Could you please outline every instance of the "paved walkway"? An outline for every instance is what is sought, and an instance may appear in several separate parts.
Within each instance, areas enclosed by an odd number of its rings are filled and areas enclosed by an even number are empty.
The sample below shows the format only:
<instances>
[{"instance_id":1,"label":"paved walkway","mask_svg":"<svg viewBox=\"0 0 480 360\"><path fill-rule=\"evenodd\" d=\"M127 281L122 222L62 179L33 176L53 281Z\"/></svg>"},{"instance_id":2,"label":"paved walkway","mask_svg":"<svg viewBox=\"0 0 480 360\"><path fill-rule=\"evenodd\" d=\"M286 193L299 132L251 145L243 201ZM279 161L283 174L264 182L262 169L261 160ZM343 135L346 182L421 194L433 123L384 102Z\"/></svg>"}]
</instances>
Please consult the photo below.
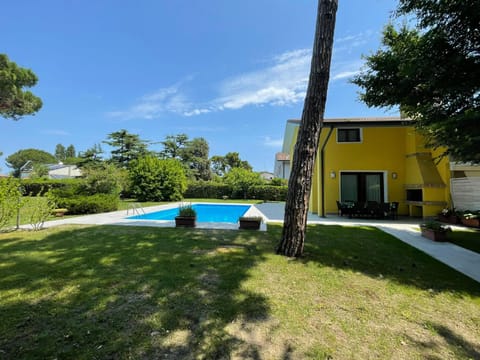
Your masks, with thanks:
<instances>
[{"instance_id":1,"label":"paved walkway","mask_svg":"<svg viewBox=\"0 0 480 360\"><path fill-rule=\"evenodd\" d=\"M471 251L447 242L443 243L434 242L422 237L418 228L419 220L409 218L393 220L350 219L337 216L319 217L313 214L308 214L308 223L316 224L354 226L361 225L367 225L376 227L394 236L404 242L428 254L438 260L475 280L480 283L480 254ZM45 227L49 227L67 224L118 225L155 226L174 227L174 221L145 221L127 218L127 210L75 217L45 222ZM283 222L284 216L284 203L262 203L249 210L249 215L255 216L262 215L267 222ZM239 225L220 223L199 223L197 228L233 229L237 229ZM170 204L145 208L146 212L151 212L178 206L178 204ZM266 229L266 225L262 223L262 230ZM130 209L129 215L133 215ZM21 226L27 228L29 226Z\"/></svg>"}]
</instances>

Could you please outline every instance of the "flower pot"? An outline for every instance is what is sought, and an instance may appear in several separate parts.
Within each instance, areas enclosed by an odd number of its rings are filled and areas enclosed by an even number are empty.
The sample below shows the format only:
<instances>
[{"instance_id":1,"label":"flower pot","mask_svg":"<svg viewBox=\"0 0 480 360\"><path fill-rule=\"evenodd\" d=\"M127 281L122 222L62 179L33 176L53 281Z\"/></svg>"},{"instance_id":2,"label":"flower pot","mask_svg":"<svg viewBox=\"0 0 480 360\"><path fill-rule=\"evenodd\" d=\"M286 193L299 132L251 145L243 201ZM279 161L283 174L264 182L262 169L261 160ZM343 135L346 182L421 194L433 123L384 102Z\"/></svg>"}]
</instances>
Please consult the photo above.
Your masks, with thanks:
<instances>
[{"instance_id":1,"label":"flower pot","mask_svg":"<svg viewBox=\"0 0 480 360\"><path fill-rule=\"evenodd\" d=\"M259 230L261 222L261 220L260 219L256 219L240 218L239 220L239 224L240 224L239 228L242 229Z\"/></svg>"},{"instance_id":2,"label":"flower pot","mask_svg":"<svg viewBox=\"0 0 480 360\"><path fill-rule=\"evenodd\" d=\"M424 237L434 241L441 242L445 242L446 240L447 235L446 231L440 231L426 228L422 228L421 231L421 235Z\"/></svg>"},{"instance_id":3,"label":"flower pot","mask_svg":"<svg viewBox=\"0 0 480 360\"><path fill-rule=\"evenodd\" d=\"M176 215L175 220L176 227L195 227L196 225L196 217L178 216L177 217Z\"/></svg>"},{"instance_id":4,"label":"flower pot","mask_svg":"<svg viewBox=\"0 0 480 360\"><path fill-rule=\"evenodd\" d=\"M480 218L472 218L468 219L462 218L461 221L462 224L469 227L480 227Z\"/></svg>"}]
</instances>

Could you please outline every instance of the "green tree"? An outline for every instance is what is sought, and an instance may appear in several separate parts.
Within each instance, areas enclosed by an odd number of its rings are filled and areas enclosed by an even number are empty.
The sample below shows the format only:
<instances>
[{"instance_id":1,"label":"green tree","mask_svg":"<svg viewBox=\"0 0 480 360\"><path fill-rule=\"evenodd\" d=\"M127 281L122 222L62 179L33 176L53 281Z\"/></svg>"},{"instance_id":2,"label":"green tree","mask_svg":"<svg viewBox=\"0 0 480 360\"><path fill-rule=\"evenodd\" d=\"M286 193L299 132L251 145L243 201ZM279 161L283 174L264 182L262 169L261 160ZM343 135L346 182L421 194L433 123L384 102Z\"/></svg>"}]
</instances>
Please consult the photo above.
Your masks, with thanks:
<instances>
[{"instance_id":1,"label":"green tree","mask_svg":"<svg viewBox=\"0 0 480 360\"><path fill-rule=\"evenodd\" d=\"M164 141L160 142L164 148L160 153L160 157L167 159L168 158L178 159L182 159L182 153L185 146L188 140L188 136L185 134L179 134L175 135L167 135Z\"/></svg>"},{"instance_id":2,"label":"green tree","mask_svg":"<svg viewBox=\"0 0 480 360\"><path fill-rule=\"evenodd\" d=\"M133 193L139 201L176 201L182 198L187 186L187 182L185 172L183 167L179 160L173 159L161 159L151 156L147 156L133 161L130 170L130 176Z\"/></svg>"},{"instance_id":3,"label":"green tree","mask_svg":"<svg viewBox=\"0 0 480 360\"><path fill-rule=\"evenodd\" d=\"M338 0L319 0L313 50L309 80L301 121L295 146L286 202L284 222L281 241L277 247L277 253L292 257L297 257L303 255L307 218L315 159L318 149L319 137L323 122L328 85L333 44L333 40Z\"/></svg>"},{"instance_id":4,"label":"green tree","mask_svg":"<svg viewBox=\"0 0 480 360\"><path fill-rule=\"evenodd\" d=\"M53 164L57 163L56 158L51 154L45 151L31 148L32 149L23 149L16 152L10 155L6 158L6 162L7 166L13 169L13 176L20 177L21 169L22 167L27 166L30 168L37 164L44 165L49 164Z\"/></svg>"},{"instance_id":5,"label":"green tree","mask_svg":"<svg viewBox=\"0 0 480 360\"><path fill-rule=\"evenodd\" d=\"M217 155L211 158L212 171L219 176L223 176L227 173L234 168L240 168L252 171L252 166L246 161L241 159L238 152L228 152L225 156L221 156Z\"/></svg>"},{"instance_id":6,"label":"green tree","mask_svg":"<svg viewBox=\"0 0 480 360\"><path fill-rule=\"evenodd\" d=\"M68 158L75 158L76 156L76 151L74 145L73 146L72 144L68 146L65 151L65 157Z\"/></svg>"},{"instance_id":7,"label":"green tree","mask_svg":"<svg viewBox=\"0 0 480 360\"><path fill-rule=\"evenodd\" d=\"M65 161L66 157L66 151L65 147L61 144L57 144L55 148L55 152L54 154L55 158L59 161Z\"/></svg>"},{"instance_id":8,"label":"green tree","mask_svg":"<svg viewBox=\"0 0 480 360\"><path fill-rule=\"evenodd\" d=\"M184 147L180 153L180 158L187 170L187 176L196 180L203 180L207 181L211 179L211 175L209 155L209 146L207 141L203 138L195 138L190 141L186 142Z\"/></svg>"},{"instance_id":9,"label":"green tree","mask_svg":"<svg viewBox=\"0 0 480 360\"><path fill-rule=\"evenodd\" d=\"M77 166L81 168L96 167L101 166L101 165L103 161L102 157L103 151L100 144L94 144L94 146L88 149L84 152L79 155L79 159L77 163Z\"/></svg>"},{"instance_id":10,"label":"green tree","mask_svg":"<svg viewBox=\"0 0 480 360\"><path fill-rule=\"evenodd\" d=\"M147 154L147 141L140 139L139 135L135 134L130 134L127 130L123 129L122 130L108 134L107 141L102 142L114 148L111 151L111 157L110 162L121 168L128 168L129 163L134 160Z\"/></svg>"},{"instance_id":11,"label":"green tree","mask_svg":"<svg viewBox=\"0 0 480 360\"><path fill-rule=\"evenodd\" d=\"M258 185L262 184L264 182L261 178L259 174L243 168L232 168L224 177L224 182L232 187L234 192L241 195L245 200L247 198L247 194L248 190L251 186Z\"/></svg>"},{"instance_id":12,"label":"green tree","mask_svg":"<svg viewBox=\"0 0 480 360\"><path fill-rule=\"evenodd\" d=\"M29 91L23 89L32 87L37 84L38 79L36 75L29 69L22 68L10 60L6 54L0 54L0 116L16 120L20 119L22 116L34 114L42 107L42 100Z\"/></svg>"},{"instance_id":13,"label":"green tree","mask_svg":"<svg viewBox=\"0 0 480 360\"><path fill-rule=\"evenodd\" d=\"M399 106L403 114L414 120L418 130L425 135L429 146L446 148L444 155L451 155L455 160L480 163L480 0L400 0L396 16L414 15L418 21L413 29L403 26L397 29L391 24L386 27L383 34L382 47L375 53L366 57L366 68L352 81L364 91L359 97L369 106L378 107L387 107Z\"/></svg>"}]
</instances>

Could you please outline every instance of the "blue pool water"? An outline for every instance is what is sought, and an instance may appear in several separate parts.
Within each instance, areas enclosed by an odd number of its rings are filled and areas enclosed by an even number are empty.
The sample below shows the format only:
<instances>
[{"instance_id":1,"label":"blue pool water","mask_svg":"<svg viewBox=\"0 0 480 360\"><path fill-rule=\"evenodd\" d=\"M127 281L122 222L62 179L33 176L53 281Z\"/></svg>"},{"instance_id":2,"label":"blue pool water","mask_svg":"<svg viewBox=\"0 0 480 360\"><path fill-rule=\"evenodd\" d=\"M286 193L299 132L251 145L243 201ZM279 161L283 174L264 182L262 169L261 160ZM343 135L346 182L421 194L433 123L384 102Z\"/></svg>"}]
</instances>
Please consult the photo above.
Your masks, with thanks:
<instances>
[{"instance_id":1,"label":"blue pool water","mask_svg":"<svg viewBox=\"0 0 480 360\"><path fill-rule=\"evenodd\" d=\"M197 211L197 222L213 222L234 223L238 222L238 218L244 215L251 205L238 205L216 204L193 204L192 207ZM150 213L128 217L128 219L153 220L174 220L178 214L179 208L173 208Z\"/></svg>"}]
</instances>

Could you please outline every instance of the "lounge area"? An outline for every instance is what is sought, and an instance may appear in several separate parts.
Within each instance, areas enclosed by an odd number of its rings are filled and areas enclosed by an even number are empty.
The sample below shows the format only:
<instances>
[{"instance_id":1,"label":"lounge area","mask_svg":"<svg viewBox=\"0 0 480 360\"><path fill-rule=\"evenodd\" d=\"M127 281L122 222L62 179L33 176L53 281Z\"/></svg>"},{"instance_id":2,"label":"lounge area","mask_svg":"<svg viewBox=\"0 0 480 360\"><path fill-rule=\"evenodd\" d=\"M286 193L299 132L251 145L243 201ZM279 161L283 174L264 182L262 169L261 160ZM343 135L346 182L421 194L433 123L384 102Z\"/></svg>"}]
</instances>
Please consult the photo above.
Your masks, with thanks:
<instances>
[{"instance_id":1,"label":"lounge area","mask_svg":"<svg viewBox=\"0 0 480 360\"><path fill-rule=\"evenodd\" d=\"M344 202L337 201L338 214L343 217L344 215L350 218L356 217L360 218L391 219L393 220L398 218L398 202L382 202L382 203L374 201L361 202L355 201L342 201Z\"/></svg>"}]
</instances>

